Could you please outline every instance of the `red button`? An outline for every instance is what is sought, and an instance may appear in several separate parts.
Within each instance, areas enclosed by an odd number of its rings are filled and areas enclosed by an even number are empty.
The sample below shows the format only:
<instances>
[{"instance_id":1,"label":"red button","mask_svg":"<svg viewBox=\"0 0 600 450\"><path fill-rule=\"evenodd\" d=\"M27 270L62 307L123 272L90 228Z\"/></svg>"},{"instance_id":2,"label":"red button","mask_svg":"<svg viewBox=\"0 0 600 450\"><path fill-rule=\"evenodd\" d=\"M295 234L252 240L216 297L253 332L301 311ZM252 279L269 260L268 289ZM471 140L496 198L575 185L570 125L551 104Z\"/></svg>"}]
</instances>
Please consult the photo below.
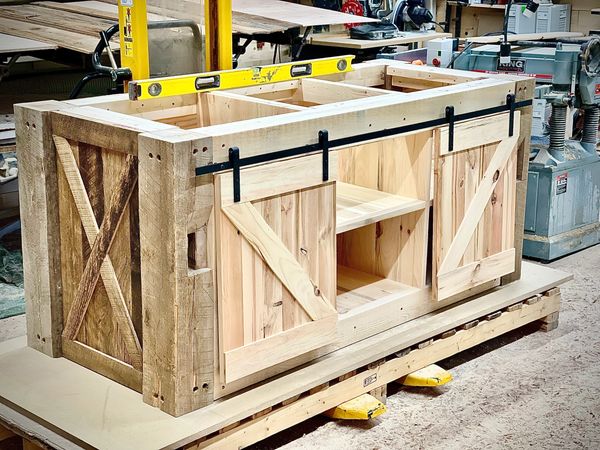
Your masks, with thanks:
<instances>
[{"instance_id":1,"label":"red button","mask_svg":"<svg viewBox=\"0 0 600 450\"><path fill-rule=\"evenodd\" d=\"M436 58L433 58L432 63L434 66L439 67L440 65L440 60Z\"/></svg>"}]
</instances>

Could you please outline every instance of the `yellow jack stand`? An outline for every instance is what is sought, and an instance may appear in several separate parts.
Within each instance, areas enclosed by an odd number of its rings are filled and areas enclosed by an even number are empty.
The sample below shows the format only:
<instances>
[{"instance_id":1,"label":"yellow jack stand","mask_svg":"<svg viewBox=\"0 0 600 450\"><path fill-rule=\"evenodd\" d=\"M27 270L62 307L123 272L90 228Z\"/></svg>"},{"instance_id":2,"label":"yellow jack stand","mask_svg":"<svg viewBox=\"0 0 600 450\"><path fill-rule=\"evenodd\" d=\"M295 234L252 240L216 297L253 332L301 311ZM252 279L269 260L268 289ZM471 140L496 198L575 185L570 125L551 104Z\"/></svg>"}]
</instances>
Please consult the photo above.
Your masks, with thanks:
<instances>
[{"instance_id":1,"label":"yellow jack stand","mask_svg":"<svg viewBox=\"0 0 600 450\"><path fill-rule=\"evenodd\" d=\"M441 386L449 382L453 379L451 373L434 364L432 364L403 377L396 381L404 386L423 387Z\"/></svg>"},{"instance_id":2,"label":"yellow jack stand","mask_svg":"<svg viewBox=\"0 0 600 450\"><path fill-rule=\"evenodd\" d=\"M355 398L339 405L335 408L329 410L324 413L328 417L336 419L353 420L368 420L379 416L387 411L386 406L374 397L369 394L363 394Z\"/></svg>"}]
</instances>

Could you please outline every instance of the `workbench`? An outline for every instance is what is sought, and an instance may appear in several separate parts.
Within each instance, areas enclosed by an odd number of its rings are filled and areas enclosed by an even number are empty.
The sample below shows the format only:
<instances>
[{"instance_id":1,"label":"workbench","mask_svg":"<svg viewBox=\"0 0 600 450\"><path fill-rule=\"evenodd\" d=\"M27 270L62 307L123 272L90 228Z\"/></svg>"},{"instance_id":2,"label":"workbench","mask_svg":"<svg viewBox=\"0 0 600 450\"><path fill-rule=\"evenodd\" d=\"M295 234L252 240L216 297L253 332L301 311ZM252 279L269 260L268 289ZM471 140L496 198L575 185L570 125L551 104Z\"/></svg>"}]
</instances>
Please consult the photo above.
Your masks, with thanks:
<instances>
[{"instance_id":1,"label":"workbench","mask_svg":"<svg viewBox=\"0 0 600 450\"><path fill-rule=\"evenodd\" d=\"M108 3L96 0L65 3L45 1L22 5L0 7L0 33L34 40L79 53L92 54L99 40L98 33L118 22L118 11L116 3ZM322 25L342 24L350 20L354 22L370 22L374 20L321 9L315 14L315 8L274 0L256 3L238 0L233 4L232 27L233 34L245 35L264 35L284 32L289 29ZM184 1L171 3L166 7L158 7L156 2L148 2L148 21L157 21L173 19L191 19L203 24L204 10L198 2Z\"/></svg>"},{"instance_id":2,"label":"workbench","mask_svg":"<svg viewBox=\"0 0 600 450\"><path fill-rule=\"evenodd\" d=\"M365 40L353 39L346 33L330 33L314 34L310 39L310 44L320 46L335 47L360 50L378 48L397 45L417 44L419 46L424 42L438 38L451 37L451 33L429 32L402 32L400 36L396 38L376 40Z\"/></svg>"}]
</instances>

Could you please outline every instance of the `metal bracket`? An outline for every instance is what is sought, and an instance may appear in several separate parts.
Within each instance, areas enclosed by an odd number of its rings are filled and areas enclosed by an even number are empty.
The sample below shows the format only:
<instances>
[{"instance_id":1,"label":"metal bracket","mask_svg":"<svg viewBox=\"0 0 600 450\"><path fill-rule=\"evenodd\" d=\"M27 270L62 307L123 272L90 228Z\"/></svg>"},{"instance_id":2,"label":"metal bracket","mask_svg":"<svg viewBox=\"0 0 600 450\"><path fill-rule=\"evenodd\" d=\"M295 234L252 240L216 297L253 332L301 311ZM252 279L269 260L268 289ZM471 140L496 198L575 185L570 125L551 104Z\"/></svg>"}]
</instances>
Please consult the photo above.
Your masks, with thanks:
<instances>
[{"instance_id":1,"label":"metal bracket","mask_svg":"<svg viewBox=\"0 0 600 450\"><path fill-rule=\"evenodd\" d=\"M238 202L241 200L240 181L240 162L239 147L233 147L229 149L229 161L232 167L233 173L233 192L234 202Z\"/></svg>"},{"instance_id":2,"label":"metal bracket","mask_svg":"<svg viewBox=\"0 0 600 450\"><path fill-rule=\"evenodd\" d=\"M452 152L454 145L454 129L455 121L454 106L447 106L445 110L445 116L449 126L448 131L448 152Z\"/></svg>"},{"instance_id":3,"label":"metal bracket","mask_svg":"<svg viewBox=\"0 0 600 450\"><path fill-rule=\"evenodd\" d=\"M325 182L329 180L329 139L328 130L320 130L318 134L319 144L322 149L323 154L322 167L322 180Z\"/></svg>"},{"instance_id":4,"label":"metal bracket","mask_svg":"<svg viewBox=\"0 0 600 450\"><path fill-rule=\"evenodd\" d=\"M508 94L506 98L507 105L509 109L509 132L508 130L509 137L512 137L514 133L514 127L515 105L515 95L513 94Z\"/></svg>"}]
</instances>

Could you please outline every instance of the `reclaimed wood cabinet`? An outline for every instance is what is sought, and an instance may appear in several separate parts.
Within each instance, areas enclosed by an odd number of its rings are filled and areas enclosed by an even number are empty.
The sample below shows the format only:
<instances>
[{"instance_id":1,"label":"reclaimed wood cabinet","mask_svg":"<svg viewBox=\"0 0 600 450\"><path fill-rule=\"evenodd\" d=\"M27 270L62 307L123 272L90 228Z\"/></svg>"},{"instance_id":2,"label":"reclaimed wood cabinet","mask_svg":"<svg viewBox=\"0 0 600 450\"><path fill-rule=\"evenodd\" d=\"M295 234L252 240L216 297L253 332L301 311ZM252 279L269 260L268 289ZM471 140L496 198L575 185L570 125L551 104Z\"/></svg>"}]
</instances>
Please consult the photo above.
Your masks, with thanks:
<instances>
[{"instance_id":1,"label":"reclaimed wood cabinet","mask_svg":"<svg viewBox=\"0 0 600 450\"><path fill-rule=\"evenodd\" d=\"M414 66L386 60L358 65L348 73L231 90L134 101L123 95L71 101L16 105L29 346L55 357L64 356L142 393L145 402L178 416L314 359L495 286L519 277L525 183L533 80Z\"/></svg>"}]
</instances>

